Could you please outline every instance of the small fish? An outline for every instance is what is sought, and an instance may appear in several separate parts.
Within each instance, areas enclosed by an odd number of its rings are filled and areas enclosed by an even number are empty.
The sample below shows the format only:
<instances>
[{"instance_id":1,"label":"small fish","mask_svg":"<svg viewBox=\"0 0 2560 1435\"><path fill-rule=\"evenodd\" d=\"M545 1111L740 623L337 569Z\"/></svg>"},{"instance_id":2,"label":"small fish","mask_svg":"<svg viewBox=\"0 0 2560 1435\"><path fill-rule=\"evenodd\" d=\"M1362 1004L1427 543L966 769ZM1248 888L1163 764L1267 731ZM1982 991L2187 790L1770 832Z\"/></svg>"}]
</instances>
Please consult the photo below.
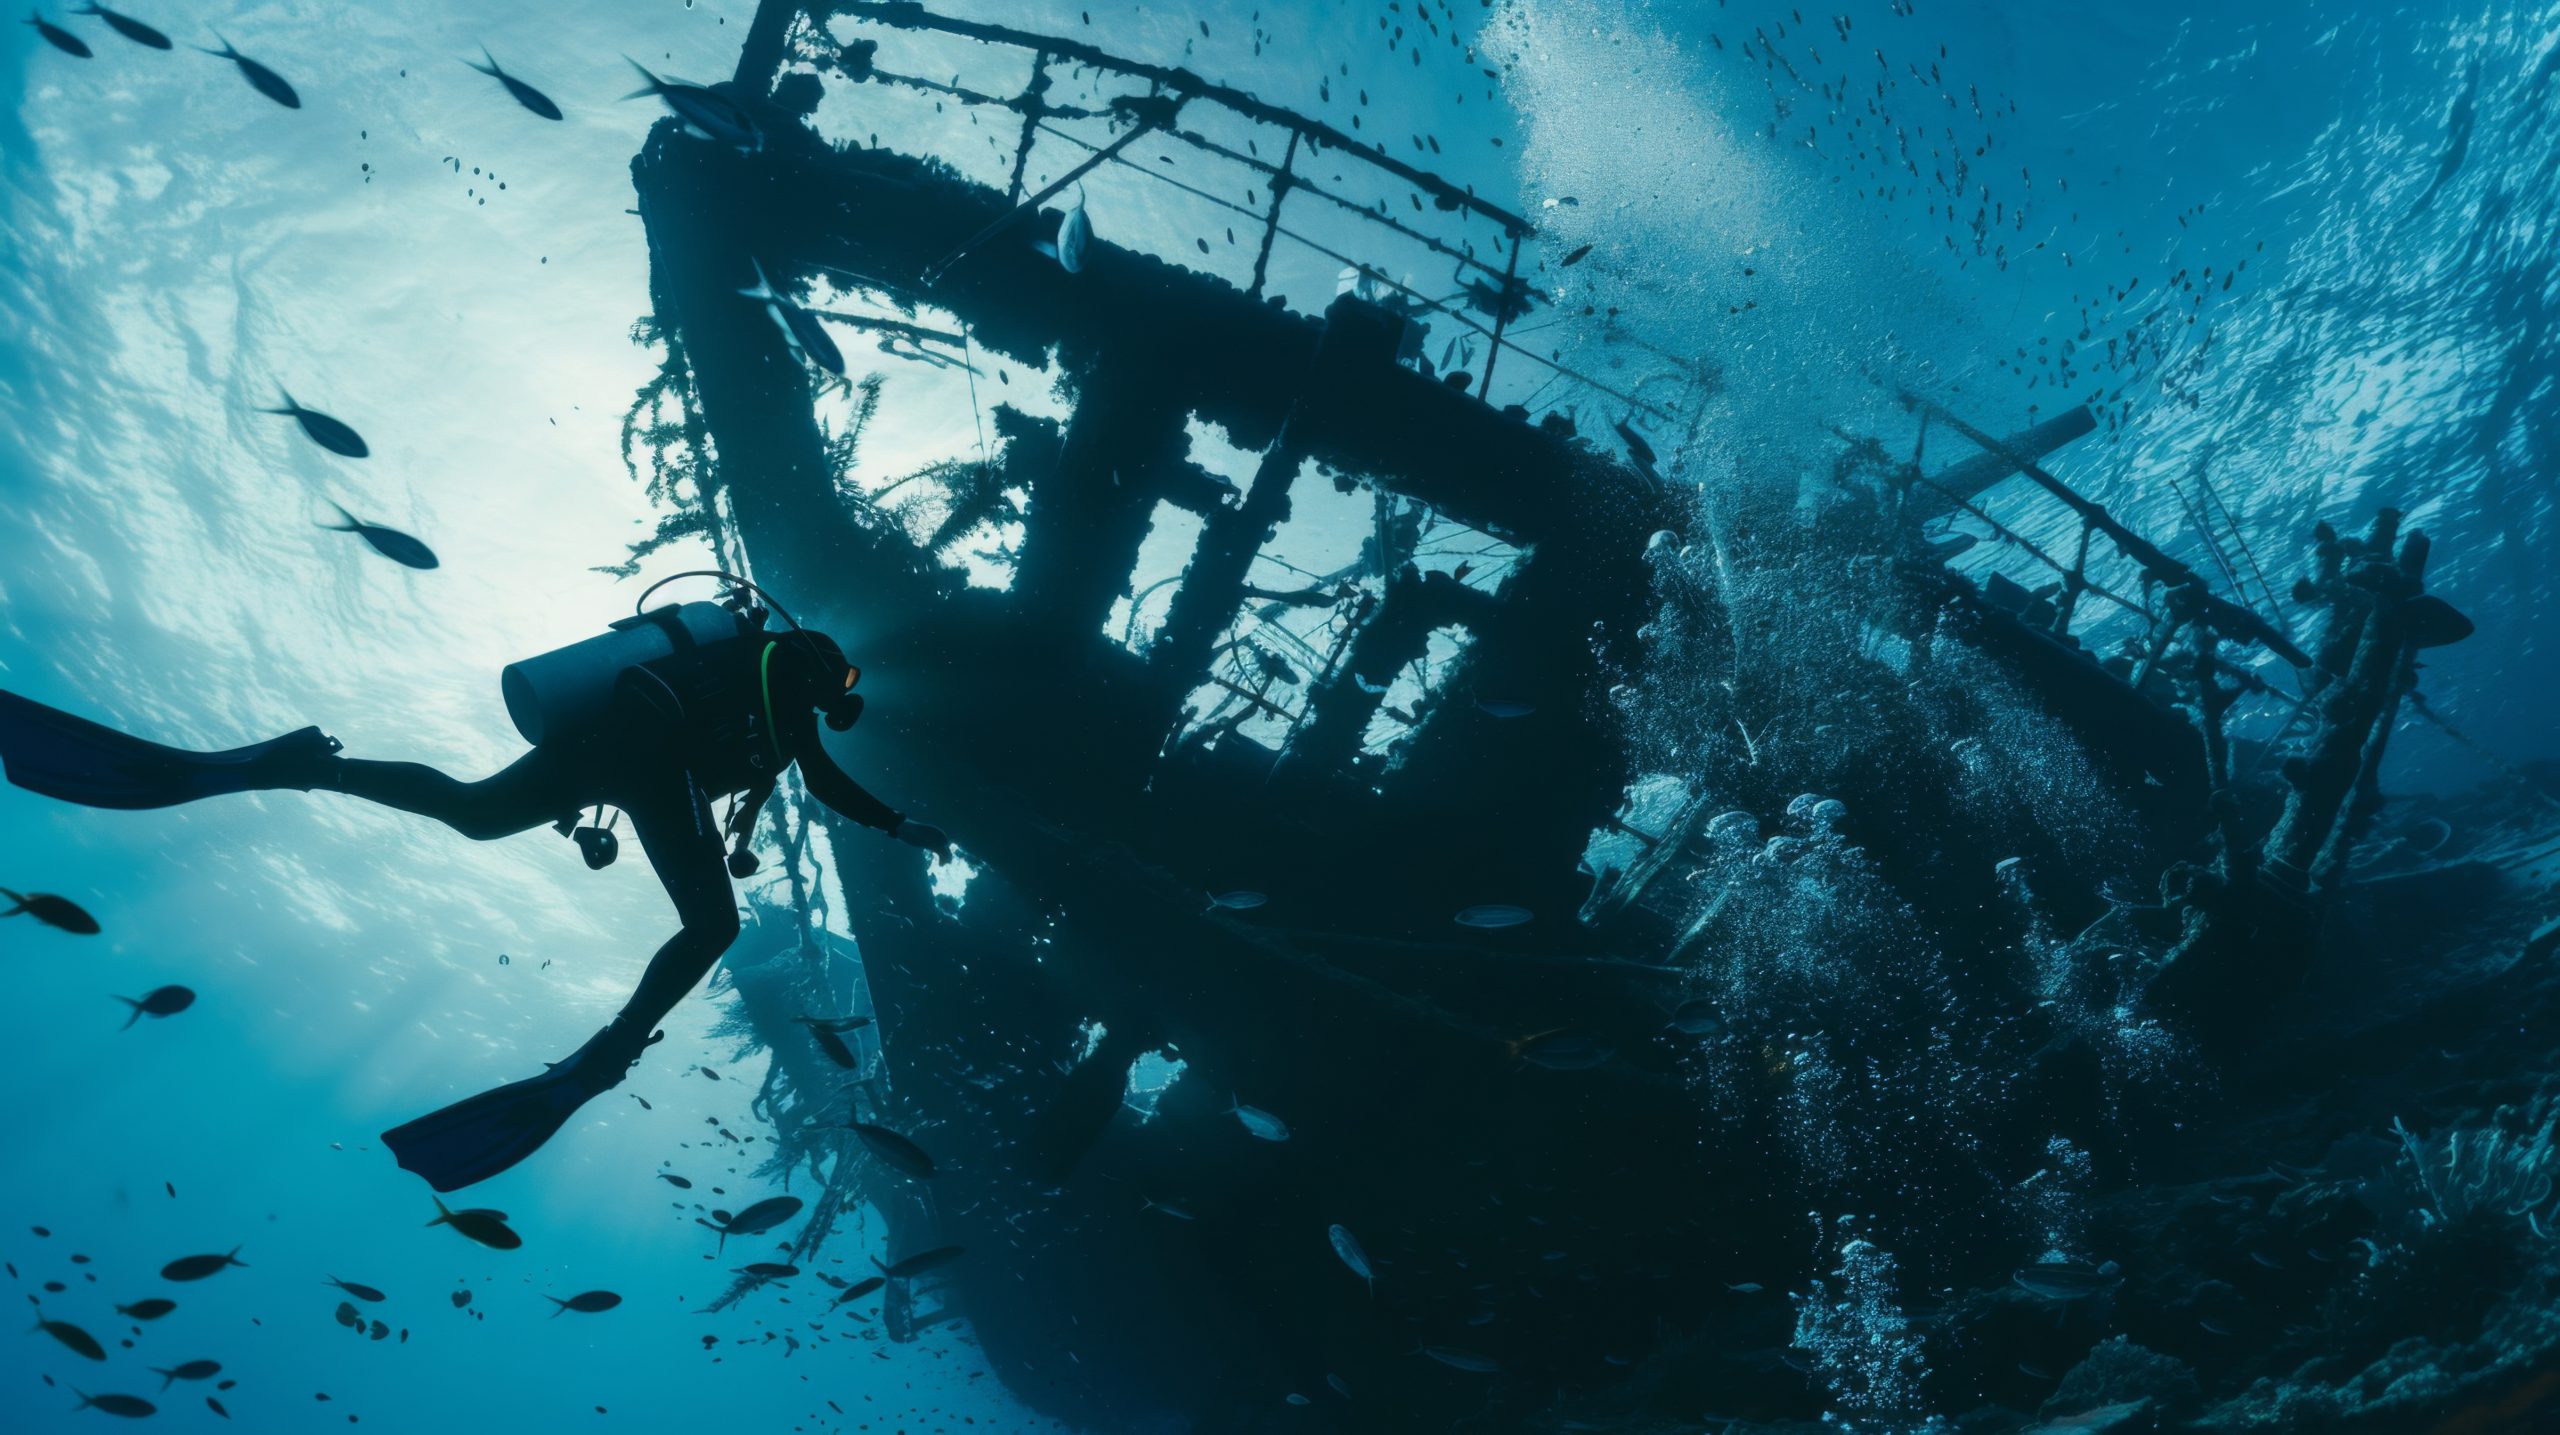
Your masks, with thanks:
<instances>
[{"instance_id":1,"label":"small fish","mask_svg":"<svg viewBox=\"0 0 2560 1435\"><path fill-rule=\"evenodd\" d=\"M1559 1029L1514 1043L1516 1054L1531 1064L1548 1070L1563 1071L1590 1070L1605 1064L1615 1056L1615 1049L1600 1042L1589 1034L1569 1029Z\"/></svg>"},{"instance_id":2,"label":"small fish","mask_svg":"<svg viewBox=\"0 0 2560 1435\"><path fill-rule=\"evenodd\" d=\"M669 1184L679 1189L691 1189L693 1183L686 1177L672 1173L660 1172L657 1176Z\"/></svg>"},{"instance_id":3,"label":"small fish","mask_svg":"<svg viewBox=\"0 0 2560 1435\"><path fill-rule=\"evenodd\" d=\"M1348 1401L1351 1397L1351 1392L1347 1383L1336 1374L1328 1373L1325 1378L1327 1385L1337 1394Z\"/></svg>"},{"instance_id":4,"label":"small fish","mask_svg":"<svg viewBox=\"0 0 2560 1435\"><path fill-rule=\"evenodd\" d=\"M1647 474L1652 474L1656 463L1656 454L1650 444L1625 420L1612 421L1614 430L1626 447L1630 461Z\"/></svg>"},{"instance_id":5,"label":"small fish","mask_svg":"<svg viewBox=\"0 0 2560 1435\"><path fill-rule=\"evenodd\" d=\"M1759 1282L1742 1282L1740 1283L1728 1283L1725 1288L1730 1292L1747 1295L1760 1293L1764 1288Z\"/></svg>"},{"instance_id":6,"label":"small fish","mask_svg":"<svg viewBox=\"0 0 2560 1435\"><path fill-rule=\"evenodd\" d=\"M209 1359L190 1360L173 1368L152 1368L151 1373L161 1374L164 1378L164 1392L180 1379L193 1381L209 1379L219 1374L222 1368L219 1362Z\"/></svg>"},{"instance_id":7,"label":"small fish","mask_svg":"<svg viewBox=\"0 0 2560 1435\"><path fill-rule=\"evenodd\" d=\"M246 1268L247 1264L236 1259L239 1247L234 1247L229 1253L193 1255L170 1262L162 1268L160 1274L163 1279L174 1282L188 1282L208 1278L227 1268L234 1267Z\"/></svg>"},{"instance_id":8,"label":"small fish","mask_svg":"<svg viewBox=\"0 0 2560 1435\"><path fill-rule=\"evenodd\" d=\"M1498 1362L1487 1356L1460 1348L1428 1345L1420 1348L1419 1352L1437 1362L1454 1369L1470 1373L1486 1374L1497 1373L1500 1369Z\"/></svg>"},{"instance_id":9,"label":"small fish","mask_svg":"<svg viewBox=\"0 0 2560 1435\"><path fill-rule=\"evenodd\" d=\"M117 1313L132 1320L145 1322L155 1320L172 1312L176 1307L176 1301L155 1297L115 1307Z\"/></svg>"},{"instance_id":10,"label":"small fish","mask_svg":"<svg viewBox=\"0 0 2560 1435\"><path fill-rule=\"evenodd\" d=\"M800 1275L800 1270L796 1265L773 1262L757 1262L738 1269L737 1273L752 1276L762 1280L786 1279Z\"/></svg>"},{"instance_id":11,"label":"small fish","mask_svg":"<svg viewBox=\"0 0 2560 1435\"><path fill-rule=\"evenodd\" d=\"M40 13L35 13L25 23L36 28L42 38L59 50L78 58L91 58L93 53L83 40L45 20Z\"/></svg>"},{"instance_id":12,"label":"small fish","mask_svg":"<svg viewBox=\"0 0 2560 1435\"><path fill-rule=\"evenodd\" d=\"M356 533L378 553L410 568L423 571L437 569L440 561L430 548L414 537L399 531L359 520L341 505L331 502L346 522L338 525L318 525L327 531Z\"/></svg>"},{"instance_id":13,"label":"small fish","mask_svg":"<svg viewBox=\"0 0 2560 1435\"><path fill-rule=\"evenodd\" d=\"M505 1212L484 1208L470 1208L454 1212L437 1199L435 1203L439 1214L428 1226L447 1225L466 1238L494 1249L512 1250L522 1247L522 1238L507 1225Z\"/></svg>"},{"instance_id":14,"label":"small fish","mask_svg":"<svg viewBox=\"0 0 2560 1435\"><path fill-rule=\"evenodd\" d=\"M293 87L271 69L241 54L225 39L217 33L216 37L224 47L218 51L198 47L202 52L234 62L251 85L264 95L280 105L290 109L300 109L301 102Z\"/></svg>"},{"instance_id":15,"label":"small fish","mask_svg":"<svg viewBox=\"0 0 2560 1435\"><path fill-rule=\"evenodd\" d=\"M1486 698L1478 698L1475 705L1478 710L1494 718L1508 720L1529 716L1536 711L1534 705L1521 701Z\"/></svg>"},{"instance_id":16,"label":"small fish","mask_svg":"<svg viewBox=\"0 0 2560 1435\"><path fill-rule=\"evenodd\" d=\"M1354 1235L1339 1223L1329 1226L1328 1237L1333 1252L1350 1271L1361 1278L1374 1294L1374 1272L1365 1251Z\"/></svg>"},{"instance_id":17,"label":"small fish","mask_svg":"<svg viewBox=\"0 0 2560 1435\"><path fill-rule=\"evenodd\" d=\"M716 1082L722 1079L714 1068L706 1067L698 1068L707 1079Z\"/></svg>"},{"instance_id":18,"label":"small fish","mask_svg":"<svg viewBox=\"0 0 2560 1435\"><path fill-rule=\"evenodd\" d=\"M451 1293L450 1300L453 1307L459 1309L469 1306L474 1295L468 1288L456 1290Z\"/></svg>"},{"instance_id":19,"label":"small fish","mask_svg":"<svg viewBox=\"0 0 2560 1435\"><path fill-rule=\"evenodd\" d=\"M97 920L83 908L63 897L44 893L22 894L0 887L0 895L15 904L0 914L0 918L24 914L42 923L73 934L93 935L102 930Z\"/></svg>"},{"instance_id":20,"label":"small fish","mask_svg":"<svg viewBox=\"0 0 2560 1435\"><path fill-rule=\"evenodd\" d=\"M1149 1198L1142 1198L1142 1211L1152 1210L1159 1212L1172 1219L1187 1222L1196 1221L1196 1216L1187 1208L1175 1203L1159 1201Z\"/></svg>"},{"instance_id":21,"label":"small fish","mask_svg":"<svg viewBox=\"0 0 2560 1435\"><path fill-rule=\"evenodd\" d=\"M347 458L361 459L369 456L369 445L351 426L333 416L301 406L281 385L278 391L283 400L283 407L262 409L258 412L294 418L308 437L325 450Z\"/></svg>"},{"instance_id":22,"label":"small fish","mask_svg":"<svg viewBox=\"0 0 2560 1435\"><path fill-rule=\"evenodd\" d=\"M1696 999L1682 1003L1673 1013L1667 1025L1684 1035L1701 1037L1715 1034L1723 1028L1723 1021L1715 1003L1706 999Z\"/></svg>"},{"instance_id":23,"label":"small fish","mask_svg":"<svg viewBox=\"0 0 2560 1435\"><path fill-rule=\"evenodd\" d=\"M2095 1267L2079 1262L2042 1262L2019 1270L2012 1275L2014 1283L2030 1294L2049 1301L2068 1302L2088 1298L2109 1289L2121 1281L2114 1262Z\"/></svg>"},{"instance_id":24,"label":"small fish","mask_svg":"<svg viewBox=\"0 0 2560 1435\"><path fill-rule=\"evenodd\" d=\"M361 1330L363 1323L363 1318L355 1305L348 1301L341 1301L333 1313L334 1321L342 1327Z\"/></svg>"},{"instance_id":25,"label":"small fish","mask_svg":"<svg viewBox=\"0 0 2560 1435\"><path fill-rule=\"evenodd\" d=\"M712 1227L721 1234L720 1248L724 1249L727 1235L755 1235L771 1229L797 1214L803 1204L799 1198L783 1196L770 1198L754 1203L733 1216L721 1211L713 1212L717 1224Z\"/></svg>"},{"instance_id":26,"label":"small fish","mask_svg":"<svg viewBox=\"0 0 2560 1435\"><path fill-rule=\"evenodd\" d=\"M888 1265L881 1265L875 1258L874 1263L884 1277L891 1279L908 1279L953 1261L965 1254L965 1248L958 1245L949 1245L914 1254Z\"/></svg>"},{"instance_id":27,"label":"small fish","mask_svg":"<svg viewBox=\"0 0 2560 1435\"><path fill-rule=\"evenodd\" d=\"M91 0L76 13L100 18L112 29L129 40L147 47L162 50L172 50L172 41L167 35L155 28L131 17L102 7Z\"/></svg>"},{"instance_id":28,"label":"small fish","mask_svg":"<svg viewBox=\"0 0 2560 1435\"><path fill-rule=\"evenodd\" d=\"M640 1096L636 1093L632 1093L634 1100L638 1102L644 1111L654 1111L653 1107L645 1098Z\"/></svg>"},{"instance_id":29,"label":"small fish","mask_svg":"<svg viewBox=\"0 0 2560 1435\"><path fill-rule=\"evenodd\" d=\"M559 121L563 119L563 113L550 98L534 87L504 72L484 44L483 49L485 64L463 61L469 67L499 81L514 99L526 109L545 119Z\"/></svg>"},{"instance_id":30,"label":"small fish","mask_svg":"<svg viewBox=\"0 0 2560 1435\"><path fill-rule=\"evenodd\" d=\"M74 1410L96 1409L102 1413L127 1418L143 1418L155 1414L157 1406L139 1397L120 1394L108 1394L92 1397L74 1388L72 1393L79 1397L81 1403Z\"/></svg>"},{"instance_id":31,"label":"small fish","mask_svg":"<svg viewBox=\"0 0 2560 1435\"><path fill-rule=\"evenodd\" d=\"M145 1015L162 1018L183 1012L193 1005L197 996L191 989L181 985L167 985L155 989L140 999L121 997L114 998L125 1003L134 1009L123 1029L129 1029Z\"/></svg>"},{"instance_id":32,"label":"small fish","mask_svg":"<svg viewBox=\"0 0 2560 1435\"><path fill-rule=\"evenodd\" d=\"M609 1311L622 1303L622 1297L610 1291L596 1290L581 1293L569 1298L545 1297L556 1305L554 1319L563 1312L572 1311L589 1314Z\"/></svg>"},{"instance_id":33,"label":"small fish","mask_svg":"<svg viewBox=\"0 0 2560 1435\"><path fill-rule=\"evenodd\" d=\"M106 1353L100 1343L80 1327L64 1322L40 1318L35 1329L52 1336L61 1344L75 1353L94 1361L105 1361Z\"/></svg>"},{"instance_id":34,"label":"small fish","mask_svg":"<svg viewBox=\"0 0 2560 1435\"><path fill-rule=\"evenodd\" d=\"M218 1416L226 1420L230 1419L229 1413L220 1400L212 1396L207 1396L206 1401L207 1407Z\"/></svg>"},{"instance_id":35,"label":"small fish","mask_svg":"<svg viewBox=\"0 0 2560 1435\"><path fill-rule=\"evenodd\" d=\"M866 1277L847 1286L833 1303L839 1305L852 1301L879 1289L886 1284L885 1277L879 1276Z\"/></svg>"},{"instance_id":36,"label":"small fish","mask_svg":"<svg viewBox=\"0 0 2560 1435\"><path fill-rule=\"evenodd\" d=\"M1283 1142L1290 1139L1290 1131L1286 1124L1274 1115L1258 1108L1240 1104L1231 1092L1230 1112L1249 1133L1258 1139L1275 1142Z\"/></svg>"},{"instance_id":37,"label":"small fish","mask_svg":"<svg viewBox=\"0 0 2560 1435\"><path fill-rule=\"evenodd\" d=\"M1521 926L1533 920L1534 914L1526 908L1505 904L1482 904L1463 909L1455 915L1454 920L1459 925L1482 930L1499 930Z\"/></svg>"},{"instance_id":38,"label":"small fish","mask_svg":"<svg viewBox=\"0 0 2560 1435\"><path fill-rule=\"evenodd\" d=\"M839 1067L852 1068L858 1065L858 1057L839 1035L823 1026L813 1025L808 1028L813 1041Z\"/></svg>"},{"instance_id":39,"label":"small fish","mask_svg":"<svg viewBox=\"0 0 2560 1435\"><path fill-rule=\"evenodd\" d=\"M872 1024L873 1018L868 1016L828 1017L824 1018L801 1015L793 1019L814 1030L824 1030L838 1035L862 1029Z\"/></svg>"},{"instance_id":40,"label":"small fish","mask_svg":"<svg viewBox=\"0 0 2560 1435\"><path fill-rule=\"evenodd\" d=\"M1298 1392L1289 1392L1284 1397L1285 1403L1294 1406L1307 1406L1312 1404L1309 1398Z\"/></svg>"},{"instance_id":41,"label":"small fish","mask_svg":"<svg viewBox=\"0 0 2560 1435\"><path fill-rule=\"evenodd\" d=\"M737 291L744 297L764 303L769 315L780 328L790 347L804 360L840 377L845 376L846 364L841 350L816 317L793 301L774 290L759 263L751 259L756 279L754 287Z\"/></svg>"},{"instance_id":42,"label":"small fish","mask_svg":"<svg viewBox=\"0 0 2560 1435\"><path fill-rule=\"evenodd\" d=\"M1589 242L1574 249L1565 255L1560 261L1560 267L1570 267L1578 263L1590 253L1594 246Z\"/></svg>"},{"instance_id":43,"label":"small fish","mask_svg":"<svg viewBox=\"0 0 2560 1435\"><path fill-rule=\"evenodd\" d=\"M868 1151L885 1164L912 1178L929 1179L936 1175L936 1167L930 1155L906 1137L880 1126L866 1123L852 1123L851 1128Z\"/></svg>"},{"instance_id":44,"label":"small fish","mask_svg":"<svg viewBox=\"0 0 2560 1435\"><path fill-rule=\"evenodd\" d=\"M750 154L761 151L765 137L751 115L731 97L709 88L664 80L625 56L646 83L624 99L634 99L655 95L698 137L728 145Z\"/></svg>"},{"instance_id":45,"label":"small fish","mask_svg":"<svg viewBox=\"0 0 2560 1435\"><path fill-rule=\"evenodd\" d=\"M1267 904L1268 898L1262 892L1240 889L1212 895L1210 899L1214 908L1235 911L1245 911L1257 909Z\"/></svg>"},{"instance_id":46,"label":"small fish","mask_svg":"<svg viewBox=\"0 0 2560 1435\"><path fill-rule=\"evenodd\" d=\"M1092 241L1092 227L1080 191L1078 202L1062 219L1054 247L1054 254L1062 270L1071 275L1081 273Z\"/></svg>"},{"instance_id":47,"label":"small fish","mask_svg":"<svg viewBox=\"0 0 2560 1435\"><path fill-rule=\"evenodd\" d=\"M378 1289L362 1283L350 1282L332 1276L324 1283L342 1290L360 1300L370 1303L379 1303L386 1299L385 1293Z\"/></svg>"}]
</instances>

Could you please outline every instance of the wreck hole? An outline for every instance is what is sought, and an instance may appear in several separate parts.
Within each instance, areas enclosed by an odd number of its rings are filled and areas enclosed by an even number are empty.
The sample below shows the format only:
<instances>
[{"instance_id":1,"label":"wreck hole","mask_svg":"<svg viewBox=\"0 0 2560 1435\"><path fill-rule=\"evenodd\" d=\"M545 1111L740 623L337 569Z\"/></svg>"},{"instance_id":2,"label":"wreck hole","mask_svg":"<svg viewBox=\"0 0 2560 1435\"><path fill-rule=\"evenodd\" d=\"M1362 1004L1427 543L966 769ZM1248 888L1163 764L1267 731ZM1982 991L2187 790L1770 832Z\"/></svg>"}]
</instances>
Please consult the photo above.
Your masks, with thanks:
<instances>
[{"instance_id":1,"label":"wreck hole","mask_svg":"<svg viewBox=\"0 0 2560 1435\"><path fill-rule=\"evenodd\" d=\"M1142 1052L1130 1065L1123 1104L1136 1113L1139 1122L1143 1124L1153 1119L1165 1094L1184 1074L1188 1065L1168 1048Z\"/></svg>"}]
</instances>

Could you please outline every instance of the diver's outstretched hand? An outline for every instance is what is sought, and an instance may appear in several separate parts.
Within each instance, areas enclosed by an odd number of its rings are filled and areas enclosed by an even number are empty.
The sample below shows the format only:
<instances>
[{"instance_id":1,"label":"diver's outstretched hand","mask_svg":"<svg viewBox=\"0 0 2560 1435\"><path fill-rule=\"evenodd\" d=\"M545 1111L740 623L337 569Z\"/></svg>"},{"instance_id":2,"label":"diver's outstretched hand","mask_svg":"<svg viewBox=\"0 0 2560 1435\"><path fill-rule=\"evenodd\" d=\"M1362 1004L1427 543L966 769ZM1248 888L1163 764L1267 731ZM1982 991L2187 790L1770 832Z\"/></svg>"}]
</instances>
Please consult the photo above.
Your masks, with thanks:
<instances>
[{"instance_id":1,"label":"diver's outstretched hand","mask_svg":"<svg viewBox=\"0 0 2560 1435\"><path fill-rule=\"evenodd\" d=\"M934 854L938 862L948 862L952 857L950 840L939 827L909 819L903 819L890 835L897 840Z\"/></svg>"}]
</instances>

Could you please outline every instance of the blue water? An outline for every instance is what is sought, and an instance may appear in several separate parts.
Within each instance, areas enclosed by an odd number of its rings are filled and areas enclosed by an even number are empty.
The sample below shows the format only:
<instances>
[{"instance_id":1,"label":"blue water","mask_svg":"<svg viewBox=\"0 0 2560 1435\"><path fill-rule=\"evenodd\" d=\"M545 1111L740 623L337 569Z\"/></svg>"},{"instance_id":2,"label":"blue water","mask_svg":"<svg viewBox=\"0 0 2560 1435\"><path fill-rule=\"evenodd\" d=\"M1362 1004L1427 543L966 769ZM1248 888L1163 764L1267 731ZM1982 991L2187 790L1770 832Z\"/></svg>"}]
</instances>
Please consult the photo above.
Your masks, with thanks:
<instances>
[{"instance_id":1,"label":"blue water","mask_svg":"<svg viewBox=\"0 0 2560 1435\"><path fill-rule=\"evenodd\" d=\"M2432 663L2432 705L2504 761L2560 755L2548 668L2560 413L2560 289L2553 258L2560 4L2050 5L1839 0L1850 31L1781 3L1429 6L1436 31L1389 46L1414 6L1231 4L964 4L947 7L1183 64L1388 140L1431 134L1442 170L1594 250L1556 289L1570 317L1544 336L1562 360L1609 375L1644 342L1713 362L1726 388L1682 463L1700 481L1822 449L1829 423L1910 439L1878 376L1925 386L2002 429L2102 390L2114 423L2058 461L2065 475L2202 567L2210 562L2169 484L2208 450L2215 486L2280 592L2312 524L2398 503L2438 538L2434 586L2481 621L2482 636ZM632 589L600 574L655 518L618 456L622 411L655 363L628 333L649 302L627 166L658 109L624 102L625 54L696 79L731 69L750 4L596 1L555 6L273 3L145 9L182 47L164 55L57 12L98 54L76 61L15 26L0 61L0 685L179 744L224 747L318 721L358 751L483 772L513 755L494 670L623 612ZM74 895L107 921L98 939L0 924L14 1137L0 1196L0 1252L45 1310L109 1341L103 1367L36 1337L0 1341L0 1426L34 1432L87 1425L67 1387L148 1394L170 1422L207 1423L202 1386L160 1394L146 1367L219 1358L235 1423L253 1430L518 1428L1013 1429L1029 1421L976 1362L965 1325L895 1348L838 1317L831 1345L809 1345L813 1293L695 1317L730 1266L655 1169L761 1195L715 1124L748 1136L757 1070L708 1035L716 1004L690 1002L628 1091L599 1102L534 1161L470 1196L508 1211L527 1248L493 1253L423 1224L433 1207L372 1133L568 1050L611 1013L670 919L641 863L590 874L547 832L477 847L416 819L292 793L137 815L76 810L0 789L0 885ZM900 375L865 467L884 477L967 450L970 410L952 383ZM1966 163L1966 200L1862 160L1852 117L1879 74L1894 79L1923 174ZM162 1261L237 1246L247 1267L177 1291L181 1310L132 1336L109 1306L159 1292ZM331 502L430 538L446 566L412 574L319 527ZM949 150L956 124L856 94L823 118L895 146ZM1172 211L1132 186L1091 197L1101 233L1183 258ZM2453 787L2482 773L2478 757L2414 722L2395 751L2397 785ZM279 385L361 427L375 456L335 460L268 415ZM218 30L301 88L289 113L189 45ZM569 112L545 124L460 62L482 43ZM381 1342L339 1328L330 1275L386 1289ZM2141 335L2142 357L2053 382L2059 347ZM192 1011L122 1031L124 997L177 981L202 993ZM1609 408L1519 370L1500 396L1605 420ZM555 1317L542 1296L619 1291L619 1311ZM1778 59L1802 75L1855 75L1838 101L1783 84ZM1983 103L1921 111L1915 73ZM1328 265L1301 267L1292 301L1321 304Z\"/></svg>"}]
</instances>

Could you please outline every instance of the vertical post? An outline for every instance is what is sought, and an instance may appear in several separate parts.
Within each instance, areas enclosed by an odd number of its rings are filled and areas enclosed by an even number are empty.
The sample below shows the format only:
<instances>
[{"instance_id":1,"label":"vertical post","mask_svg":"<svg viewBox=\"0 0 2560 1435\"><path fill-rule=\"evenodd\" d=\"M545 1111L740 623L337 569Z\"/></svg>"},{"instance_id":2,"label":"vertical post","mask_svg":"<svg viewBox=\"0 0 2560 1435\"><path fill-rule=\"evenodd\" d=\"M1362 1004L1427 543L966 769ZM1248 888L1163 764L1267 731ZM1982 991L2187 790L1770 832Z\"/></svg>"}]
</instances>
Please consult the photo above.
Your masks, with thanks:
<instances>
[{"instance_id":1,"label":"vertical post","mask_svg":"<svg viewBox=\"0 0 2560 1435\"><path fill-rule=\"evenodd\" d=\"M2069 635L2078 599L2087 586L2085 577L2092 527L2084 522L2080 532L2076 556L2072 568L2063 574L2063 590L2058 604L2054 631L2057 636Z\"/></svg>"},{"instance_id":2,"label":"vertical post","mask_svg":"<svg viewBox=\"0 0 2560 1435\"><path fill-rule=\"evenodd\" d=\"M1248 293L1257 300L1261 297L1266 277L1268 263L1278 228L1282 204L1293 183L1293 164L1300 137L1296 131L1292 129L1283 161L1271 182L1272 193L1264 230L1254 265Z\"/></svg>"},{"instance_id":3,"label":"vertical post","mask_svg":"<svg viewBox=\"0 0 2560 1435\"><path fill-rule=\"evenodd\" d=\"M1046 70L1051 54L1043 49L1035 57L1031 77L1018 101L1022 109L1022 126L1013 163L1008 191L1008 204L1019 204L1028 156L1033 146L1038 123L1046 108L1044 98L1049 82Z\"/></svg>"},{"instance_id":4,"label":"vertical post","mask_svg":"<svg viewBox=\"0 0 2560 1435\"><path fill-rule=\"evenodd\" d=\"M1488 404L1492 403L1490 386L1512 306L1515 278L1524 236L1515 232L1496 309L1494 326L1488 350L1486 366L1477 391L1478 397Z\"/></svg>"}]
</instances>

